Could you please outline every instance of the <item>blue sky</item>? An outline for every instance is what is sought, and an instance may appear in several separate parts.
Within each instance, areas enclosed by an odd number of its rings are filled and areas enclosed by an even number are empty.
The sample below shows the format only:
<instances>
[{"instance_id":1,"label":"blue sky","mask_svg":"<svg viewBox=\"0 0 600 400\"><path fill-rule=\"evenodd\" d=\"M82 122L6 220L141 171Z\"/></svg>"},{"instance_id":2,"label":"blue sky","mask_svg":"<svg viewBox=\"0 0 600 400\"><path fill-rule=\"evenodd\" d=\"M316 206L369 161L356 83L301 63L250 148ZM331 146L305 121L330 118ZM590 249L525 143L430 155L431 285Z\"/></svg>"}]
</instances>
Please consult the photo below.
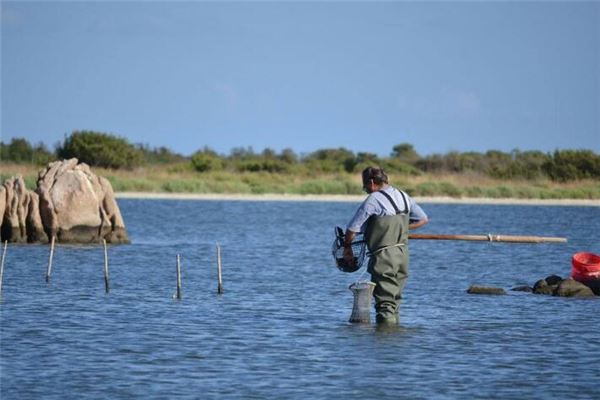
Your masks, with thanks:
<instances>
[{"instance_id":1,"label":"blue sky","mask_svg":"<svg viewBox=\"0 0 600 400\"><path fill-rule=\"evenodd\" d=\"M4 143L17 136L52 146L74 130L93 130L117 134L132 142L166 147L186 155L206 146L227 155L232 148L252 146L254 150L291 148L301 154L325 148L342 148L388 156L395 144L409 142L423 155L452 151L590 149L600 153L600 2L140 2L29 2L1 1L1 132Z\"/></svg>"}]
</instances>

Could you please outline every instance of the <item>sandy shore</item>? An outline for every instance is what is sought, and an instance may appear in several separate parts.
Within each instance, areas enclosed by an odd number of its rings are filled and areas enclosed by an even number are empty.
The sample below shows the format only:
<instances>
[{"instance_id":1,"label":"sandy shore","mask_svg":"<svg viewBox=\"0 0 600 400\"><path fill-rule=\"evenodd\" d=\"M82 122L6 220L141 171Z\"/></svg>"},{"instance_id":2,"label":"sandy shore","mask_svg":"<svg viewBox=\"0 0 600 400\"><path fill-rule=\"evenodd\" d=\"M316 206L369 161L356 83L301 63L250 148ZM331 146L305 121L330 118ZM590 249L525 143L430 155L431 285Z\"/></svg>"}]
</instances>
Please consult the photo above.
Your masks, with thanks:
<instances>
[{"instance_id":1,"label":"sandy shore","mask_svg":"<svg viewBox=\"0 0 600 400\"><path fill-rule=\"evenodd\" d=\"M123 199L166 199L189 200L225 200L248 201L316 201L349 202L361 202L366 197L363 195L303 195L281 194L265 194L261 195L243 194L202 194L180 193L161 193L139 192L118 192L115 197ZM418 203L463 204L497 204L516 205L546 205L593 206L600 207L600 200L562 199L503 199L481 198L462 198L440 197L414 197Z\"/></svg>"}]
</instances>

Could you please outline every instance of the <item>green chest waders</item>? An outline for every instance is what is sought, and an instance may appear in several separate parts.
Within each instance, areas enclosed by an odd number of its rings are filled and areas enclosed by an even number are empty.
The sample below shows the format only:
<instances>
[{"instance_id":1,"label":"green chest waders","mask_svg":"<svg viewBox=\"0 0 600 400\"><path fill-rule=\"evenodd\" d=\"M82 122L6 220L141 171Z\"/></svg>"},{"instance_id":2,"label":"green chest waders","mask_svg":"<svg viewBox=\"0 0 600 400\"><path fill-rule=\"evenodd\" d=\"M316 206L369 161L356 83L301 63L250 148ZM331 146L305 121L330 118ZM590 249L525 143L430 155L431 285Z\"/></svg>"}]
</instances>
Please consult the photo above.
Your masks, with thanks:
<instances>
[{"instance_id":1,"label":"green chest waders","mask_svg":"<svg viewBox=\"0 0 600 400\"><path fill-rule=\"evenodd\" d=\"M368 249L371 254L368 266L372 282L376 284L373 294L375 300L376 318L377 323L398 323L398 309L401 296L408 274L409 255L408 244L408 230L409 218L408 214L397 214L390 216L373 216L369 219L365 232L365 237Z\"/></svg>"}]
</instances>

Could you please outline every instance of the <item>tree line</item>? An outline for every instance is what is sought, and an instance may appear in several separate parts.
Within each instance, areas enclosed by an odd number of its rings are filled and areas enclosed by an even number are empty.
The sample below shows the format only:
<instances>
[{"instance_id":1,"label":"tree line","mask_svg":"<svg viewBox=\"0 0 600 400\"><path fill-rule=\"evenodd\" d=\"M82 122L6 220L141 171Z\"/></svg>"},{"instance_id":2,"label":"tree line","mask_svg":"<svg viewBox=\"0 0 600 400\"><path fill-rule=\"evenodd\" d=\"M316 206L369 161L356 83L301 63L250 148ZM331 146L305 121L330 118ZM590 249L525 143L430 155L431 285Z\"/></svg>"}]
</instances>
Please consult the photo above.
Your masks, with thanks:
<instances>
[{"instance_id":1,"label":"tree line","mask_svg":"<svg viewBox=\"0 0 600 400\"><path fill-rule=\"evenodd\" d=\"M107 133L91 131L74 131L51 151L42 143L33 145L23 138L13 138L10 143L0 142L0 161L43 165L53 160L74 157L92 166L114 169L132 169L143 166L156 165L183 164L200 173L219 171L244 172L261 172L281 174L356 173L369 165L379 165L391 174L420 175L426 173L474 173L500 179L518 179L533 180L546 178L560 182L565 182L586 179L600 179L600 155L590 150L558 150L551 152L513 150L509 152L494 150L483 152L449 152L445 154L419 155L411 144L403 143L394 146L389 156L383 157L367 152L356 152L343 148L328 148L301 155L288 148L278 152L268 148L256 153L252 147L237 147L232 149L228 155L221 155L206 146L188 157L176 153L165 147L152 148L147 145L130 143L127 139Z\"/></svg>"}]
</instances>

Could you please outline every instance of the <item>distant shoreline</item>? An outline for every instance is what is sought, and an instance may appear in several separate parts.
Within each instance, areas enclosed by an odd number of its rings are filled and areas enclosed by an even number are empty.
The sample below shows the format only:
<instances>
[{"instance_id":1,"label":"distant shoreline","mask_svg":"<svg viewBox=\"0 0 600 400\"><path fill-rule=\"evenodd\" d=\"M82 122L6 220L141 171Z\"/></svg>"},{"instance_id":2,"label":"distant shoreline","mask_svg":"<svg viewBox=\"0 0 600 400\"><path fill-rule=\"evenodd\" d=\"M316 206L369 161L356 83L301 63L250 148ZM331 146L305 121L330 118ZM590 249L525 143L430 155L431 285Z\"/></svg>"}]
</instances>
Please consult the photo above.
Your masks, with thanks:
<instances>
[{"instance_id":1,"label":"distant shoreline","mask_svg":"<svg viewBox=\"0 0 600 400\"><path fill-rule=\"evenodd\" d=\"M118 199L150 199L173 200L211 200L246 201L316 201L339 202L361 202L365 197L365 195L307 195L285 194L219 194L173 193L139 192L118 192L115 194ZM584 199L530 199L502 198L463 198L441 197L419 197L417 196L413 198L419 203L448 204L479 204L502 205L545 205L568 206L591 206L600 207L600 200Z\"/></svg>"}]
</instances>

